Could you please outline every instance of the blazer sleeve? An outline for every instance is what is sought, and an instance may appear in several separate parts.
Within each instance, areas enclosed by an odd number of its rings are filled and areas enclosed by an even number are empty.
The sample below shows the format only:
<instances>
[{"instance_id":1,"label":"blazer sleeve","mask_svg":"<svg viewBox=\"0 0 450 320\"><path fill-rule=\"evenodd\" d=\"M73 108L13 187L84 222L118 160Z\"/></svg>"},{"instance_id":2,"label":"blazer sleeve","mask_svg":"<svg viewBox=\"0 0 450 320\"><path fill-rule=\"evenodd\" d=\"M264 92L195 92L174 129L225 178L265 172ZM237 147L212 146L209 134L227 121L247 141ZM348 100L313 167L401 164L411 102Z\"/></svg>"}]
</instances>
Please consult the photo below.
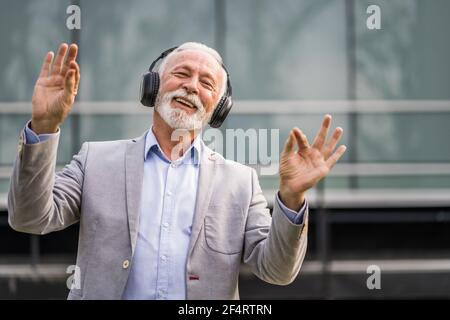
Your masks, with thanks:
<instances>
[{"instance_id":1,"label":"blazer sleeve","mask_svg":"<svg viewBox=\"0 0 450 320\"><path fill-rule=\"evenodd\" d=\"M62 171L55 174L57 150L59 141L59 135L51 137L46 141L35 144L24 144L23 132L20 139L19 152L15 161L8 194L8 221L10 226L17 231L35 234L45 234L63 229L79 221L84 169L88 151L88 143L84 143L80 151Z\"/></svg>"},{"instance_id":2,"label":"blazer sleeve","mask_svg":"<svg viewBox=\"0 0 450 320\"><path fill-rule=\"evenodd\" d=\"M272 216L271 218L265 198L260 187L256 171L252 168L252 198L245 228L245 237L243 262L249 266L254 274L261 279L271 284L284 285L289 284L295 280L298 274L305 256L307 247L307 236L308 208L305 210L303 224L293 224L284 213L275 198Z\"/></svg>"}]
</instances>

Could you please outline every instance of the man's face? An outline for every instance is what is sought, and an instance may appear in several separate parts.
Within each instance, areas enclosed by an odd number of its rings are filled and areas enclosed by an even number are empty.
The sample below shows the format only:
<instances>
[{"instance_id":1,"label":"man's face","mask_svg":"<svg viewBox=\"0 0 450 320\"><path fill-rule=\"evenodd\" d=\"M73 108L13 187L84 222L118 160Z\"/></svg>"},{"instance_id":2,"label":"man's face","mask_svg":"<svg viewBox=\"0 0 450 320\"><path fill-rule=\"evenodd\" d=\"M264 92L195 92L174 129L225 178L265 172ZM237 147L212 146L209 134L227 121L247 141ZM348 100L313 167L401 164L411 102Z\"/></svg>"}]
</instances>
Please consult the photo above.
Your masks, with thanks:
<instances>
[{"instance_id":1,"label":"man's face","mask_svg":"<svg viewBox=\"0 0 450 320\"><path fill-rule=\"evenodd\" d=\"M161 85L155 105L157 111L170 127L174 129L184 129L191 130L200 128L208 122L213 111L220 97L220 93L224 79L222 66L208 53L196 50L187 50L176 53L168 59L164 72L161 76Z\"/></svg>"}]
</instances>

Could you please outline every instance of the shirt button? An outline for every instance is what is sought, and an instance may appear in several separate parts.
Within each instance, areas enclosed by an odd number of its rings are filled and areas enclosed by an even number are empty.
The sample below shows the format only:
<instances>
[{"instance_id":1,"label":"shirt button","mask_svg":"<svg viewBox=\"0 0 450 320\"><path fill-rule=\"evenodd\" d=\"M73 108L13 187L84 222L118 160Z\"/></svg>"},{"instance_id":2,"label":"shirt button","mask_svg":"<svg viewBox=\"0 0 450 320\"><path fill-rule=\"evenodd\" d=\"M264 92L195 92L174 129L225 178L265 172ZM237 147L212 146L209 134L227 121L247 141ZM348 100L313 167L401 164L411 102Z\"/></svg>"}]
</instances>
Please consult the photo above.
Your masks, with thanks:
<instances>
[{"instance_id":1,"label":"shirt button","mask_svg":"<svg viewBox=\"0 0 450 320\"><path fill-rule=\"evenodd\" d=\"M164 254L162 257L161 255L161 260L164 261L166 261L166 257Z\"/></svg>"},{"instance_id":2,"label":"shirt button","mask_svg":"<svg viewBox=\"0 0 450 320\"><path fill-rule=\"evenodd\" d=\"M163 227L166 228L168 228L169 225L166 221L164 224L163 222Z\"/></svg>"},{"instance_id":3,"label":"shirt button","mask_svg":"<svg viewBox=\"0 0 450 320\"><path fill-rule=\"evenodd\" d=\"M122 264L123 268L123 269L127 269L128 268L130 263L128 259L123 261L123 266Z\"/></svg>"},{"instance_id":4,"label":"shirt button","mask_svg":"<svg viewBox=\"0 0 450 320\"><path fill-rule=\"evenodd\" d=\"M178 165L174 162L172 162L171 165L172 168L176 168L177 166Z\"/></svg>"},{"instance_id":5,"label":"shirt button","mask_svg":"<svg viewBox=\"0 0 450 320\"><path fill-rule=\"evenodd\" d=\"M171 190L170 192L169 190L167 193L168 196L171 196L172 194Z\"/></svg>"}]
</instances>

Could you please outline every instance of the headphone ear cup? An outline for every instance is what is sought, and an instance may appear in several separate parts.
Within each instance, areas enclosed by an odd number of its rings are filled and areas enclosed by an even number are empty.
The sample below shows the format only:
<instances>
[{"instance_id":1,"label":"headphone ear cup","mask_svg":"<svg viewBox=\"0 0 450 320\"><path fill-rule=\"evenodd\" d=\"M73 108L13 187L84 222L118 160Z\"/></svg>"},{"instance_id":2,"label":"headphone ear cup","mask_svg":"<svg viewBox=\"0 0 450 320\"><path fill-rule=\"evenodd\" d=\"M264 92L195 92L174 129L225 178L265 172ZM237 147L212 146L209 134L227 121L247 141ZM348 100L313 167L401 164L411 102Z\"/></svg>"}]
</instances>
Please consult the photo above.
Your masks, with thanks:
<instances>
[{"instance_id":1,"label":"headphone ear cup","mask_svg":"<svg viewBox=\"0 0 450 320\"><path fill-rule=\"evenodd\" d=\"M155 103L159 88L160 82L159 74L156 72L148 72L142 76L140 91L140 102L145 106L149 107L153 107Z\"/></svg>"},{"instance_id":2,"label":"headphone ear cup","mask_svg":"<svg viewBox=\"0 0 450 320\"><path fill-rule=\"evenodd\" d=\"M209 122L209 125L214 128L219 128L225 120L233 105L232 98L229 96L223 96L214 111Z\"/></svg>"}]
</instances>

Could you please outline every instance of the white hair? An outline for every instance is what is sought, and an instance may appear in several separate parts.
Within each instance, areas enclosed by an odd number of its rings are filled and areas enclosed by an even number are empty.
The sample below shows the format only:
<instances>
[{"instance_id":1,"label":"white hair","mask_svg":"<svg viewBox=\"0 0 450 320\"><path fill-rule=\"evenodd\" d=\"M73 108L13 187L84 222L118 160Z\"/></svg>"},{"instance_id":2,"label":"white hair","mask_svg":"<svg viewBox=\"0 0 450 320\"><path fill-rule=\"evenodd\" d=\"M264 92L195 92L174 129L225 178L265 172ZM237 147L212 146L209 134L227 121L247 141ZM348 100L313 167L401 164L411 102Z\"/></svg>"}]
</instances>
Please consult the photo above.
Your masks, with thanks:
<instances>
[{"instance_id":1,"label":"white hair","mask_svg":"<svg viewBox=\"0 0 450 320\"><path fill-rule=\"evenodd\" d=\"M157 68L157 71L161 77L165 69L168 61L171 56L176 53L187 50L195 50L207 53L213 57L221 66L223 73L223 82L219 92L219 99L225 94L227 87L227 74L223 66L223 60L219 53L214 49L207 46L201 43L195 42L185 42L179 46L171 52L164 58L162 60Z\"/></svg>"}]
</instances>

